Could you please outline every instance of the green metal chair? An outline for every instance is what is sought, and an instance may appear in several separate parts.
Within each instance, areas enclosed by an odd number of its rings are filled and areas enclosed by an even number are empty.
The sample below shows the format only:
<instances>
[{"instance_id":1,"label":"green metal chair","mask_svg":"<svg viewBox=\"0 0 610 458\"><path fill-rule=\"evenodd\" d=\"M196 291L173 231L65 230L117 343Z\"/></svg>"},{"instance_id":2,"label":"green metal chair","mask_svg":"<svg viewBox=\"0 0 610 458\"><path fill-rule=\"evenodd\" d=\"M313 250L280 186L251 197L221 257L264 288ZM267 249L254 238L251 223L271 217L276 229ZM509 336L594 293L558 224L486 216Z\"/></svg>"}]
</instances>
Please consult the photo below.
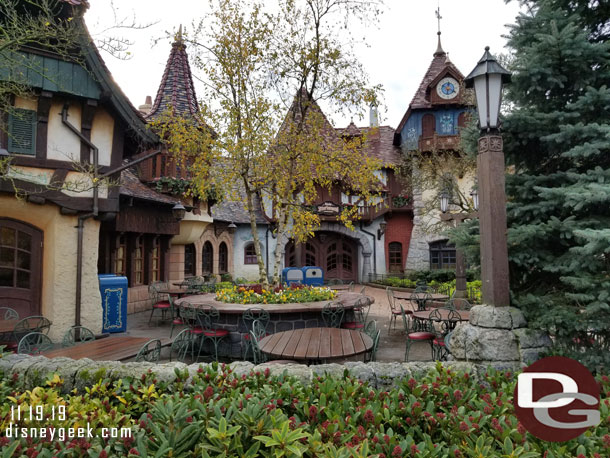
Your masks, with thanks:
<instances>
[{"instance_id":1,"label":"green metal chair","mask_svg":"<svg viewBox=\"0 0 610 458\"><path fill-rule=\"evenodd\" d=\"M214 349L214 356L216 361L218 361L218 345L220 341L229 335L229 331L225 329L215 327L215 323L219 317L219 312L213 305L205 304L198 308L198 317L202 330L201 339L202 337L202 348L206 340L210 340L212 342Z\"/></svg>"},{"instance_id":2,"label":"green metal chair","mask_svg":"<svg viewBox=\"0 0 610 458\"><path fill-rule=\"evenodd\" d=\"M95 340L95 336L91 330L85 327L81 326L72 326L65 334L62 341L62 347L69 347L82 342L92 341Z\"/></svg>"},{"instance_id":3,"label":"green metal chair","mask_svg":"<svg viewBox=\"0 0 610 458\"><path fill-rule=\"evenodd\" d=\"M160 358L161 348L161 341L158 339L153 339L144 344L137 354L136 358L136 362L158 362Z\"/></svg>"},{"instance_id":4,"label":"green metal chair","mask_svg":"<svg viewBox=\"0 0 610 458\"><path fill-rule=\"evenodd\" d=\"M169 311L172 323L171 322L170 336L170 340L172 336L174 328L177 326L182 326L185 324L183 319L180 313L179 307L175 304L174 300L171 295L167 298L170 305Z\"/></svg>"},{"instance_id":5,"label":"green metal chair","mask_svg":"<svg viewBox=\"0 0 610 458\"><path fill-rule=\"evenodd\" d=\"M261 339L265 335L267 326L270 320L270 316L268 311L259 307L251 307L246 310L242 316L242 320L244 324L247 334L244 335L244 351L243 358L247 359L249 351L252 349L250 332L253 330L253 325L257 320L264 329Z\"/></svg>"},{"instance_id":6,"label":"green metal chair","mask_svg":"<svg viewBox=\"0 0 610 458\"><path fill-rule=\"evenodd\" d=\"M364 295L366 289L366 285L363 285L361 288L359 293L363 295Z\"/></svg>"},{"instance_id":7,"label":"green metal chair","mask_svg":"<svg viewBox=\"0 0 610 458\"><path fill-rule=\"evenodd\" d=\"M8 307L0 307L0 319L5 320L10 320L19 319L19 315L17 311L12 308Z\"/></svg>"},{"instance_id":8,"label":"green metal chair","mask_svg":"<svg viewBox=\"0 0 610 458\"><path fill-rule=\"evenodd\" d=\"M440 309L435 309L430 315L431 323L437 323L437 327L431 329L437 334L433 342L433 346L434 354L433 359L438 360L446 360L447 354L448 354L447 341L446 337L453 332L458 322L461 321L461 317L457 311L453 309L449 309L447 320L442 318Z\"/></svg>"},{"instance_id":9,"label":"green metal chair","mask_svg":"<svg viewBox=\"0 0 610 458\"><path fill-rule=\"evenodd\" d=\"M468 300L464 298L451 298L450 300L445 303L445 308L456 310L468 311L470 310L472 306Z\"/></svg>"},{"instance_id":10,"label":"green metal chair","mask_svg":"<svg viewBox=\"0 0 610 458\"><path fill-rule=\"evenodd\" d=\"M54 345L50 338L46 335L40 332L30 332L21 338L19 342L17 353L22 354L36 355L41 353L52 349Z\"/></svg>"},{"instance_id":11,"label":"green metal chair","mask_svg":"<svg viewBox=\"0 0 610 458\"><path fill-rule=\"evenodd\" d=\"M149 285L148 288L149 297L152 303L151 314L149 320L149 326L151 322L155 311L159 310L161 313L161 319L163 320L167 319L167 315L170 310L171 306L169 300L168 295L159 293L159 291L165 289L170 288L166 282L154 282Z\"/></svg>"},{"instance_id":12,"label":"green metal chair","mask_svg":"<svg viewBox=\"0 0 610 458\"><path fill-rule=\"evenodd\" d=\"M417 289L411 294L410 299L411 303L416 304L418 311L423 311L427 310L428 303L432 300L430 293L427 291L417 291Z\"/></svg>"},{"instance_id":13,"label":"green metal chair","mask_svg":"<svg viewBox=\"0 0 610 458\"><path fill-rule=\"evenodd\" d=\"M391 313L390 317L390 321L389 332L394 328L395 330L396 324L396 319L401 313L400 309L397 305L394 295L393 291L390 287L386 287L386 293Z\"/></svg>"},{"instance_id":14,"label":"green metal chair","mask_svg":"<svg viewBox=\"0 0 610 458\"><path fill-rule=\"evenodd\" d=\"M178 355L177 358L181 363L186 359L186 355L191 348L191 355L194 348L194 336L189 329L184 329L179 332L172 342L170 349L170 356L169 360L172 361L172 356L175 351Z\"/></svg>"},{"instance_id":15,"label":"green metal chair","mask_svg":"<svg viewBox=\"0 0 610 458\"><path fill-rule=\"evenodd\" d=\"M371 303L360 298L357 301L354 308L354 313L356 317L356 321L347 322L343 322L341 327L348 329L364 329L370 311L370 307Z\"/></svg>"},{"instance_id":16,"label":"green metal chair","mask_svg":"<svg viewBox=\"0 0 610 458\"><path fill-rule=\"evenodd\" d=\"M262 323L256 320L252 324L252 329L249 334L250 336L250 340L253 356L253 360L254 364L259 364L263 363L267 361L267 357L260 349L259 344L260 340L265 336L266 332L266 326Z\"/></svg>"},{"instance_id":17,"label":"green metal chair","mask_svg":"<svg viewBox=\"0 0 610 458\"><path fill-rule=\"evenodd\" d=\"M403 323L405 328L406 336L405 361L409 362L409 354L412 343L419 342L428 342L430 346L432 355L432 359L434 359L434 349L433 342L436 337L435 333L428 331L424 331L412 329L416 326L410 327L403 309L401 304L401 308ZM417 320L413 320L412 319L413 323Z\"/></svg>"},{"instance_id":18,"label":"green metal chair","mask_svg":"<svg viewBox=\"0 0 610 458\"><path fill-rule=\"evenodd\" d=\"M372 347L370 352L365 353L364 360L364 362L372 362L376 361L376 355L377 353L380 336L381 331L377 330L374 338L373 339L373 347Z\"/></svg>"},{"instance_id":19,"label":"green metal chair","mask_svg":"<svg viewBox=\"0 0 610 458\"><path fill-rule=\"evenodd\" d=\"M375 320L371 320L373 321L368 322L365 327L364 330L365 334L374 339L375 336L377 332L377 323Z\"/></svg>"},{"instance_id":20,"label":"green metal chair","mask_svg":"<svg viewBox=\"0 0 610 458\"><path fill-rule=\"evenodd\" d=\"M323 307L322 314L322 318L324 322L326 327L332 327L337 328L341 327L341 323L342 323L345 312L343 305L339 303L328 303Z\"/></svg>"},{"instance_id":21,"label":"green metal chair","mask_svg":"<svg viewBox=\"0 0 610 458\"><path fill-rule=\"evenodd\" d=\"M349 292L353 292L355 289L355 285L353 281L352 280L349 284L348 289Z\"/></svg>"}]
</instances>

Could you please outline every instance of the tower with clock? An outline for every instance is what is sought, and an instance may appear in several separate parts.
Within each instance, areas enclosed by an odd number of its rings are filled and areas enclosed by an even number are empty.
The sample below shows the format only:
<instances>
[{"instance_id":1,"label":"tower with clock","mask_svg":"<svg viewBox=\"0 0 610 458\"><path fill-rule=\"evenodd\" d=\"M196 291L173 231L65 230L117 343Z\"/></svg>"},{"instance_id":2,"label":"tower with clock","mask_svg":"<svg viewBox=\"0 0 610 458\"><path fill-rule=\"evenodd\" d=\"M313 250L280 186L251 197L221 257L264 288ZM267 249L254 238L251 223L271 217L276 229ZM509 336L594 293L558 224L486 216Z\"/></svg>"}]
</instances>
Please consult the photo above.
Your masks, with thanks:
<instances>
[{"instance_id":1,"label":"tower with clock","mask_svg":"<svg viewBox=\"0 0 610 458\"><path fill-rule=\"evenodd\" d=\"M402 150L403 154L414 152L442 155L455 153L460 146L460 130L466 123L466 116L473 107L471 94L464 89L464 76L451 61L441 45L440 17L440 8L436 12L439 23L437 47L430 64L423 78L394 134L394 145ZM427 207L422 196L434 194L435 190L418 189L414 183L412 191L413 201L412 230L405 267L407 269L453 268L455 264L455 248L447 244L447 237L440 234L435 235L429 232L430 222L439 216L431 213L424 213ZM460 189L463 185L470 190L472 177L458 177Z\"/></svg>"}]
</instances>

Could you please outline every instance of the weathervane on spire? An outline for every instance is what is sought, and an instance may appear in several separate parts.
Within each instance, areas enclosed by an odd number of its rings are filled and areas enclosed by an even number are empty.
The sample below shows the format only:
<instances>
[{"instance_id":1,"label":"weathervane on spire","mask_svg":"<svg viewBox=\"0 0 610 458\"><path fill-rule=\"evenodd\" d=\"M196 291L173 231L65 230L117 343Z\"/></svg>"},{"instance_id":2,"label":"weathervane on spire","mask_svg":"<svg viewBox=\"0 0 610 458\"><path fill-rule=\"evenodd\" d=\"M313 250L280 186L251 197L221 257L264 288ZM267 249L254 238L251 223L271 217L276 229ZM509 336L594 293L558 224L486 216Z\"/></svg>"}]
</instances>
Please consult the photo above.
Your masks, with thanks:
<instances>
[{"instance_id":1,"label":"weathervane on spire","mask_svg":"<svg viewBox=\"0 0 610 458\"><path fill-rule=\"evenodd\" d=\"M441 25L440 25L442 17L440 13L440 0L438 2L437 10L435 12L436 18L437 16L438 25L438 29L437 33L438 39L438 43L436 53L435 51L434 56L444 56L445 54L444 50L442 49L440 37L441 35Z\"/></svg>"},{"instance_id":2,"label":"weathervane on spire","mask_svg":"<svg viewBox=\"0 0 610 458\"><path fill-rule=\"evenodd\" d=\"M437 9L435 12L437 18L438 24L438 35L442 34L441 33L441 29L440 22L442 18L442 17L440 13L440 0L439 0Z\"/></svg>"}]
</instances>

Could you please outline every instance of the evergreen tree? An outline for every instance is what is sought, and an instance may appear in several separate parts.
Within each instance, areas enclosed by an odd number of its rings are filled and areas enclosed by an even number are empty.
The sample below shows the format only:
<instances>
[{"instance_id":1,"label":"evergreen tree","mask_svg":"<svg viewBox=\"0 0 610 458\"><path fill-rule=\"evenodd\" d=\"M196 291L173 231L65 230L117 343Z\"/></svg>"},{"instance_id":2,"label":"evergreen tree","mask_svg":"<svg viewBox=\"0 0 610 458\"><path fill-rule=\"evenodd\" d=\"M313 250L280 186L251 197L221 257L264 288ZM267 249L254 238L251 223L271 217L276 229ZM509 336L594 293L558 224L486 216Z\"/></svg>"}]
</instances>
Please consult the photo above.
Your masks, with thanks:
<instances>
[{"instance_id":1,"label":"evergreen tree","mask_svg":"<svg viewBox=\"0 0 610 458\"><path fill-rule=\"evenodd\" d=\"M558 350L563 354L577 358L593 368L610 367L610 223L610 61L608 1L531 0L520 2L527 7L510 29L509 40L513 78L506 95L511 109L504 122L505 151L508 165L515 168L507 177L510 272L514 303L525 311L532 326L547 329L555 337Z\"/></svg>"}]
</instances>

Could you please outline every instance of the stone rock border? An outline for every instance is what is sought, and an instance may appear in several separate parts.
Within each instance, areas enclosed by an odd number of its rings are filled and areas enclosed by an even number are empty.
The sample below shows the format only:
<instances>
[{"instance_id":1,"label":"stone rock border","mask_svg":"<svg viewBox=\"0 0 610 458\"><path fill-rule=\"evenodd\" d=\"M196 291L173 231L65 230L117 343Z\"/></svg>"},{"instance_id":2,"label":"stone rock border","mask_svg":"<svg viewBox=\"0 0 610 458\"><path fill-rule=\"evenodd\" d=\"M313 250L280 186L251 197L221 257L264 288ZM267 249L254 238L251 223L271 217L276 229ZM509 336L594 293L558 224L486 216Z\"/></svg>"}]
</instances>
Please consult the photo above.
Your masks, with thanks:
<instances>
[{"instance_id":1,"label":"stone rock border","mask_svg":"<svg viewBox=\"0 0 610 458\"><path fill-rule=\"evenodd\" d=\"M45 357L14 354L5 354L0 359L0 373L9 378L15 374L25 381L26 390L43 385L49 375L58 374L64 381L61 392L67 393L76 388L80 391L104 378L114 380L129 377L139 378L150 370L155 374L159 382L172 383L176 378L175 369L186 370L192 375L201 367L208 366L204 363L187 365L180 362L173 362L161 364L145 363L123 363L114 361L100 362L87 359L74 360L67 358L59 358L49 359ZM377 362L368 363L356 362L348 362L344 364L324 364L312 366L297 364L277 364L269 363L258 365L243 361L227 364L236 375L248 374L252 371L263 371L268 368L272 375L286 374L298 378L303 384L310 384L315 377L327 373L341 378L347 370L350 374L376 388L392 387L399 379L423 376L436 366L436 362L385 363ZM464 362L443 362L442 365L461 372L467 372L474 376L484 373L490 365L497 369L515 371L521 368L521 364L503 363L493 363L489 365L480 365Z\"/></svg>"}]
</instances>

